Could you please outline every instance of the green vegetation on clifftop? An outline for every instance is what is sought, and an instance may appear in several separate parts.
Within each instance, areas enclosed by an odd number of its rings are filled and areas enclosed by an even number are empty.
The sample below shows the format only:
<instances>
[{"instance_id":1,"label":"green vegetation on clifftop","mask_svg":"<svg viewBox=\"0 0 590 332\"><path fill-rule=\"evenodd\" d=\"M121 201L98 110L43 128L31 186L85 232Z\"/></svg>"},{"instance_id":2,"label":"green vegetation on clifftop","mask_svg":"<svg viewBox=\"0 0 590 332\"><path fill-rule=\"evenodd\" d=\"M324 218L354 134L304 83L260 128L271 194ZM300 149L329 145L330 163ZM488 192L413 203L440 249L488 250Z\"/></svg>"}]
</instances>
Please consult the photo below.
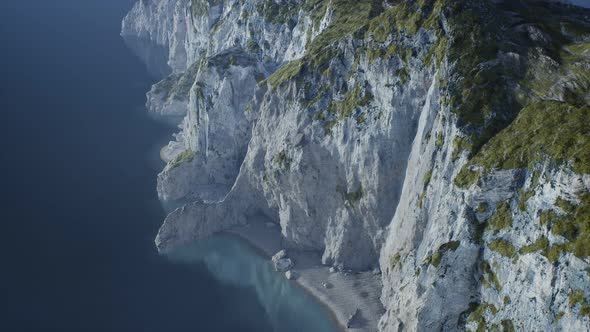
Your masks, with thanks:
<instances>
[{"instance_id":1,"label":"green vegetation on clifftop","mask_svg":"<svg viewBox=\"0 0 590 332\"><path fill-rule=\"evenodd\" d=\"M482 165L486 171L497 168L506 169L530 167L537 162L549 159L559 164L568 165L577 173L590 173L590 127L586 124L590 115L590 61L588 44L571 38L564 26L564 20L576 30L579 35L590 36L590 23L579 18L575 9L562 6L547 8L548 4L530 3L525 6L515 4L504 4L513 14L512 20L518 19L520 24L530 23L545 39L533 40L524 32L513 32L511 36L497 35L491 39L494 49L486 54L495 59L498 52L511 52L520 56L510 61L506 59L489 66L480 66L483 71L471 72L463 82L465 87L491 84L497 81L496 88L489 87L484 94L467 103L465 97L453 101L461 120L473 123L476 118L488 123L490 116L498 118L483 126L483 131L471 137L473 158L469 165ZM459 186L468 186L469 181L455 181ZM469 96L477 92L465 90L464 96ZM467 62L460 60L459 67L466 66ZM490 32L500 30L482 26ZM466 109L471 103L473 112ZM509 19L500 17L493 20L504 20ZM459 174L465 178L464 170Z\"/></svg>"}]
</instances>

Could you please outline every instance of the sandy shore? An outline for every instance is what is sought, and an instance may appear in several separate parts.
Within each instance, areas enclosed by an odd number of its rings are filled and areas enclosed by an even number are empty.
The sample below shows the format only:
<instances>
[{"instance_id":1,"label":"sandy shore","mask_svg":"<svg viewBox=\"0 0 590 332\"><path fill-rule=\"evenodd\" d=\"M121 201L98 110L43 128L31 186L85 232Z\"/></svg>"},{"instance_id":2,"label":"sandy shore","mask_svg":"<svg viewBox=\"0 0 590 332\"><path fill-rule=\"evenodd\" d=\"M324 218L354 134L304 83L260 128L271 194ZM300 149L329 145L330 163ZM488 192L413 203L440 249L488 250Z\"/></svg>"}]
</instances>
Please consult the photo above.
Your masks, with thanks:
<instances>
[{"instance_id":1,"label":"sandy shore","mask_svg":"<svg viewBox=\"0 0 590 332\"><path fill-rule=\"evenodd\" d=\"M377 330L377 323L384 310L379 298L381 294L381 276L368 272L357 273L329 272L329 268L322 265L320 256L316 253L288 250L288 256L294 261L295 265L293 269L299 276L294 282L306 290L330 309L339 323L345 331L364 332L373 332ZM238 235L246 240L270 258L274 254L283 249L280 231L278 226L268 227L262 222L228 230L227 233ZM358 308L360 319L356 319L356 325L346 328L349 318Z\"/></svg>"}]
</instances>

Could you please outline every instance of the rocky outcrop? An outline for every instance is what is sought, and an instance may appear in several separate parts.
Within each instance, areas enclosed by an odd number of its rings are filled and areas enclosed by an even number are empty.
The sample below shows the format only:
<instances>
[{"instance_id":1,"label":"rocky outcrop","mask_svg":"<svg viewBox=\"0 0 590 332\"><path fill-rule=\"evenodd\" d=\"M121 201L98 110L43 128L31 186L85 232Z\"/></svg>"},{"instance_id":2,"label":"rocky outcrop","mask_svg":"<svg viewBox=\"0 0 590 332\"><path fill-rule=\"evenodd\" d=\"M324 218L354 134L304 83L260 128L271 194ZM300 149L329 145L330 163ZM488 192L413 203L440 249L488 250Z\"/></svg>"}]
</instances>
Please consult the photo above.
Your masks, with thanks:
<instances>
[{"instance_id":1,"label":"rocky outcrop","mask_svg":"<svg viewBox=\"0 0 590 332\"><path fill-rule=\"evenodd\" d=\"M286 272L290 270L293 266L293 264L292 260L288 257L286 251L282 250L278 252L271 258L272 262L276 271L281 272Z\"/></svg>"},{"instance_id":2,"label":"rocky outcrop","mask_svg":"<svg viewBox=\"0 0 590 332\"><path fill-rule=\"evenodd\" d=\"M386 311L378 325L382 331L527 330L590 330L589 228L590 155L588 116L590 112L590 11L553 2L442 0L433 1L175 0L145 0L138 2L123 23L123 37L153 43L159 58L165 48L169 75L148 92L148 109L178 122L180 131L162 154L169 163L158 178L158 193L163 200L185 203L166 218L156 241L160 250L204 237L255 218L265 217L279 225L287 246L320 252L324 264L342 269L383 271L383 301Z\"/></svg>"}]
</instances>

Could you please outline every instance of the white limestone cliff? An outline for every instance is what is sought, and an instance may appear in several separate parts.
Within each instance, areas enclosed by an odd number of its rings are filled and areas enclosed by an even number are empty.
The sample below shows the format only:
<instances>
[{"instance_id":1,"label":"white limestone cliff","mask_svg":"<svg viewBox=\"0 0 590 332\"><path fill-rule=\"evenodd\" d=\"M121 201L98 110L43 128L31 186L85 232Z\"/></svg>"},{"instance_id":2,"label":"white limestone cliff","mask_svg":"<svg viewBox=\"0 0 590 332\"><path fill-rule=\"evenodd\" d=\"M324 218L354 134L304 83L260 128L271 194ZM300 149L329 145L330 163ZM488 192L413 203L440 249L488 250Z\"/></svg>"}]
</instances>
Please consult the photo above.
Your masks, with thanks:
<instances>
[{"instance_id":1,"label":"white limestone cliff","mask_svg":"<svg viewBox=\"0 0 590 332\"><path fill-rule=\"evenodd\" d=\"M148 110L178 122L179 134L163 153L170 162L158 177L158 194L162 200L179 202L185 205L168 215L155 241L161 251L198 239L262 216L277 224L290 247L321 252L323 264L344 269L365 270L380 268L383 273L382 301L386 311L378 324L381 331L444 331L489 329L508 330L580 331L590 329L588 300L572 301L572 292L590 293L589 260L564 249L550 259L548 252L566 242L539 221L541 214L551 211L560 216L569 213L558 206L561 199L580 205L579 193L590 190L590 175L572 172L572 167L545 158L527 167L493 168L465 187L455 182L461 171L470 167L471 156L457 144L468 135L450 101L449 83L457 80L457 64L442 52L435 66L432 53L447 37L424 27L410 35L386 31L386 44L397 46L389 55L372 55L376 32L349 33L326 44L319 54L312 54L315 40L324 38L338 22L341 1L319 1L320 5L308 7L305 0L144 0L137 2L124 21L122 34L154 70L171 74L148 92ZM524 66L526 54L498 51L495 59L479 66ZM522 33L540 48L545 36L536 27L518 22L509 28L511 33ZM489 221L502 212L511 221L500 229L490 229ZM441 15L441 29L451 38L460 33ZM568 84L556 84L553 91L563 101ZM530 246L540 239L546 239L545 248L534 250ZM380 10L397 4L386 0ZM504 1L489 1L489 6L500 6ZM496 246L508 243L508 252Z\"/></svg>"}]
</instances>

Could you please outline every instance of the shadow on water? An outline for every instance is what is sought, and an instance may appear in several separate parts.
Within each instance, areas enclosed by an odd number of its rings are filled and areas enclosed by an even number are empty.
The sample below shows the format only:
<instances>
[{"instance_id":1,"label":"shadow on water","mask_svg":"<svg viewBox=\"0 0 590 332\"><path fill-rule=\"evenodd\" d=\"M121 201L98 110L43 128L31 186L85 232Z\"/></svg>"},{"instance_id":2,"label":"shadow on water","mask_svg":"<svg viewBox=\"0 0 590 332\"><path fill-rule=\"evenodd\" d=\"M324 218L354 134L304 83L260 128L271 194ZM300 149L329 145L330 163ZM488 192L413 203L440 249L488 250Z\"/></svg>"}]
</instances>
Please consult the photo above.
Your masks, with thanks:
<instances>
[{"instance_id":1,"label":"shadow on water","mask_svg":"<svg viewBox=\"0 0 590 332\"><path fill-rule=\"evenodd\" d=\"M330 315L327 309L320 304L310 295L290 281L285 278L282 274L275 271L269 261L265 259L247 242L233 235L221 234L206 240L181 247L168 254L170 261L186 264L203 263L218 281L229 286L253 289L259 301L266 312L267 318L274 331L289 332L311 331L334 332L339 331L334 322L327 319Z\"/></svg>"},{"instance_id":2,"label":"shadow on water","mask_svg":"<svg viewBox=\"0 0 590 332\"><path fill-rule=\"evenodd\" d=\"M144 39L131 36L123 36L123 40L127 46L129 48L137 55L146 66L151 75L157 78L162 78L168 76L171 72L171 68L167 65L168 55L168 51L166 47L160 45L156 45L152 42Z\"/></svg>"}]
</instances>

